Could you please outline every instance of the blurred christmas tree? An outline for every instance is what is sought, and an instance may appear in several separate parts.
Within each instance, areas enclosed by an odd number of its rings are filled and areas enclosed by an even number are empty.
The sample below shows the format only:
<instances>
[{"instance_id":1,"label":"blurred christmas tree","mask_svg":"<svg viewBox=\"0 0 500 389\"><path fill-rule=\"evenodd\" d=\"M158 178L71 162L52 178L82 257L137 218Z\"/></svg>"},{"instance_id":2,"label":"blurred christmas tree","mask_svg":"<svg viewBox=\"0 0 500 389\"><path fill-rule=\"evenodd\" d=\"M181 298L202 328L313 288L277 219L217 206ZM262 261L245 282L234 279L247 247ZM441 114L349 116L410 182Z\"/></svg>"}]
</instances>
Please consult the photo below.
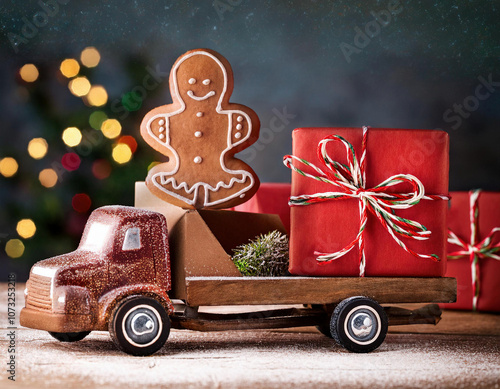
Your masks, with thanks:
<instances>
[{"instance_id":1,"label":"blurred christmas tree","mask_svg":"<svg viewBox=\"0 0 500 389\"><path fill-rule=\"evenodd\" d=\"M6 280L6 272L17 271L19 280L25 279L32 264L41 259L71 251L76 248L88 216L93 209L108 204L133 205L134 182L145 178L148 169L159 156L143 143L139 135L139 125L144 113L140 109L146 95L155 93L162 80L154 78L153 70L140 60L132 58L122 66L114 64L100 73L101 55L95 47L88 47L81 52L78 58L63 58L42 64L25 64L11 77L16 78L17 100L22 102L15 107L21 112L23 127L17 128L2 128L4 140L0 144L0 238L1 276ZM123 91L105 83L107 76L115 70L122 72L126 87ZM10 136L5 142L5 135L23 131L22 136ZM108 90L114 89L112 101L108 95ZM103 79L102 85L93 80ZM146 84L147 76L153 81Z\"/></svg>"}]
</instances>

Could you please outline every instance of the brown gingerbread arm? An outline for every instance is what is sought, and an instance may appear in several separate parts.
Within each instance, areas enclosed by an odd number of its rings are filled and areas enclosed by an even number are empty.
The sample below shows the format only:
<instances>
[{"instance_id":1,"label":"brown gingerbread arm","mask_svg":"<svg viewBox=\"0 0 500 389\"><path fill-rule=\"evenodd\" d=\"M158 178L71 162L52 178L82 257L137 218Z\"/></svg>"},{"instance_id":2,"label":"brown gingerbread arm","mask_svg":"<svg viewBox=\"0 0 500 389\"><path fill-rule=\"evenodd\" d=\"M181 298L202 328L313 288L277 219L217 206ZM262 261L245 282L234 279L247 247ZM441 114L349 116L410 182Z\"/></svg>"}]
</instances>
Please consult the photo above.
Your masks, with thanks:
<instances>
[{"instance_id":1,"label":"brown gingerbread arm","mask_svg":"<svg viewBox=\"0 0 500 389\"><path fill-rule=\"evenodd\" d=\"M157 151L166 156L171 160L175 156L170 145L169 119L169 115L164 113L166 112L160 107L151 111L146 115L141 124L141 134L146 142Z\"/></svg>"},{"instance_id":2,"label":"brown gingerbread arm","mask_svg":"<svg viewBox=\"0 0 500 389\"><path fill-rule=\"evenodd\" d=\"M241 111L234 111L230 114L231 132L231 138L232 146L235 147L248 140L250 130L252 129L252 124L247 114Z\"/></svg>"}]
</instances>

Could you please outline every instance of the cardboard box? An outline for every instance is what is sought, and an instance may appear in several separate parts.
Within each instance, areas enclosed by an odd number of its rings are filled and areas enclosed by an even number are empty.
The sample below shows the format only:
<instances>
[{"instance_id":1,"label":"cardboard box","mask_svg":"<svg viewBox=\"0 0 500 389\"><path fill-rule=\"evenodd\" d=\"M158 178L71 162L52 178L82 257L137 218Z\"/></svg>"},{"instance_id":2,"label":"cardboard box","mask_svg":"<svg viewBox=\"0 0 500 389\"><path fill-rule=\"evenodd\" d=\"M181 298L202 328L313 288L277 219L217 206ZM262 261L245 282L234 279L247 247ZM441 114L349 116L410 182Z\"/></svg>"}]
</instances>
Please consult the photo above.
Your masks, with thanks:
<instances>
[{"instance_id":1,"label":"cardboard box","mask_svg":"<svg viewBox=\"0 0 500 389\"><path fill-rule=\"evenodd\" d=\"M356 238L360 230L359 198L349 198L324 201L310 205L291 207L290 273L298 275L336 276L360 276L358 245L341 257L327 264L316 261L319 253L333 253L343 249ZM444 131L389 129L369 129L367 134L366 165L366 188L373 188L393 175L412 174L423 183L427 195L448 195L449 149L448 135ZM395 209L395 215L423 224L431 233L429 240L415 240L399 237L410 249L422 254L435 254L440 258L439 262L417 257L406 251L398 244L375 216L369 212L363 235L365 244L366 266L364 276L396 276L435 277L444 276L446 265L446 241L447 229L446 219L448 204L447 200L422 200L408 209ZM332 134L340 135L352 145L359 162L362 151L363 128L300 128L293 131L293 155L303 159L325 170L317 155L319 141ZM340 191L340 187L304 176L294 171L292 175L292 196ZM331 159L347 165L346 147L339 142L332 142L326 148ZM413 191L412 185L404 183L389 187L387 193L408 193ZM312 168L299 163L301 169L313 175L319 175Z\"/></svg>"},{"instance_id":2,"label":"cardboard box","mask_svg":"<svg viewBox=\"0 0 500 389\"><path fill-rule=\"evenodd\" d=\"M471 244L471 221L476 225L476 246L481 246L481 242L488 236L492 237L489 247L493 248L500 244L500 231L492 234L492 229L500 227L500 192L480 192L477 198L477 213L471 213L470 192L451 192L451 206L448 218L448 226L451 231L466 244ZM480 311L500 312L500 261L483 254L478 254L476 272L478 289L477 304L476 309ZM457 303L443 304L443 308L469 310L473 309L473 285L471 261L471 254L464 253L456 259L449 258L446 276L457 278ZM461 251L471 251L456 244L448 243L448 255ZM495 255L500 256L500 251L496 251Z\"/></svg>"},{"instance_id":3,"label":"cardboard box","mask_svg":"<svg viewBox=\"0 0 500 389\"><path fill-rule=\"evenodd\" d=\"M166 217L169 234L170 258L172 273L172 290L170 298L186 300L186 277L238 277L242 275L235 266L231 259L233 249L240 245L245 243L259 235L274 230L278 230L285 233L284 227L277 215L258 214L243 212L216 210L200 210L184 209L165 202L152 194L143 182L137 182L135 189L135 207L151 210L161 213Z\"/></svg>"},{"instance_id":4,"label":"cardboard box","mask_svg":"<svg viewBox=\"0 0 500 389\"><path fill-rule=\"evenodd\" d=\"M285 227L288 232L290 231L290 209L288 202L291 192L291 183L261 183L259 189L253 197L244 203L233 208L237 211L256 213L277 214L280 218Z\"/></svg>"}]
</instances>

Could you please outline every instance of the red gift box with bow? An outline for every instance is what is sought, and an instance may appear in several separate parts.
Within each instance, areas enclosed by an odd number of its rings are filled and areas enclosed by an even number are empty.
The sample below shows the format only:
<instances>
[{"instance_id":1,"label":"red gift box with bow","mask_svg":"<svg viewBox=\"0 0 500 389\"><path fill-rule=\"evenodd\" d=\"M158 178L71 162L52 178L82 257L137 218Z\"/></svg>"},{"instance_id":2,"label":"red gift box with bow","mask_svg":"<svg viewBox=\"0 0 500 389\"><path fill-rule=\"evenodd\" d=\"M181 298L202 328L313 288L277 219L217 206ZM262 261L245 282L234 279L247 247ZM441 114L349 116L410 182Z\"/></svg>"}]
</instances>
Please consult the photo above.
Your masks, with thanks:
<instances>
[{"instance_id":1,"label":"red gift box with bow","mask_svg":"<svg viewBox=\"0 0 500 389\"><path fill-rule=\"evenodd\" d=\"M484 192L475 190L468 192L451 192L451 206L448 218L449 235L448 242L448 268L445 275L457 278L457 303L441 305L446 308L455 309L500 312L500 192Z\"/></svg>"},{"instance_id":2,"label":"red gift box with bow","mask_svg":"<svg viewBox=\"0 0 500 389\"><path fill-rule=\"evenodd\" d=\"M338 276L397 276L430 277L444 276L446 265L447 210L448 205L449 139L445 132L436 130L372 129L364 128L300 128L293 131L293 156L285 156L284 163L293 170L292 177L290 256L290 273L297 275Z\"/></svg>"}]
</instances>

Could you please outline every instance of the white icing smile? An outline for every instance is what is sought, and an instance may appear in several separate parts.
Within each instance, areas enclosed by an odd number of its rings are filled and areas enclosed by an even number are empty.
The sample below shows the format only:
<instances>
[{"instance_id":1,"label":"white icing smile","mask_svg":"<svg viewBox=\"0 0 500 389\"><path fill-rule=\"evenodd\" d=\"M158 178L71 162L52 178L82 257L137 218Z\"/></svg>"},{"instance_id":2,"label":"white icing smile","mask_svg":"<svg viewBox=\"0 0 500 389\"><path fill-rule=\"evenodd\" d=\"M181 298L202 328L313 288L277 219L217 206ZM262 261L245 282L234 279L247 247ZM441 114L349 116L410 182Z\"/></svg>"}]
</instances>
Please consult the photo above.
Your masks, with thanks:
<instances>
[{"instance_id":1,"label":"white icing smile","mask_svg":"<svg viewBox=\"0 0 500 389\"><path fill-rule=\"evenodd\" d=\"M192 90L189 90L187 93L188 96L193 99L197 101L201 101L209 98L215 95L215 91L211 91L206 94L206 95L199 97L195 95L194 94Z\"/></svg>"}]
</instances>

